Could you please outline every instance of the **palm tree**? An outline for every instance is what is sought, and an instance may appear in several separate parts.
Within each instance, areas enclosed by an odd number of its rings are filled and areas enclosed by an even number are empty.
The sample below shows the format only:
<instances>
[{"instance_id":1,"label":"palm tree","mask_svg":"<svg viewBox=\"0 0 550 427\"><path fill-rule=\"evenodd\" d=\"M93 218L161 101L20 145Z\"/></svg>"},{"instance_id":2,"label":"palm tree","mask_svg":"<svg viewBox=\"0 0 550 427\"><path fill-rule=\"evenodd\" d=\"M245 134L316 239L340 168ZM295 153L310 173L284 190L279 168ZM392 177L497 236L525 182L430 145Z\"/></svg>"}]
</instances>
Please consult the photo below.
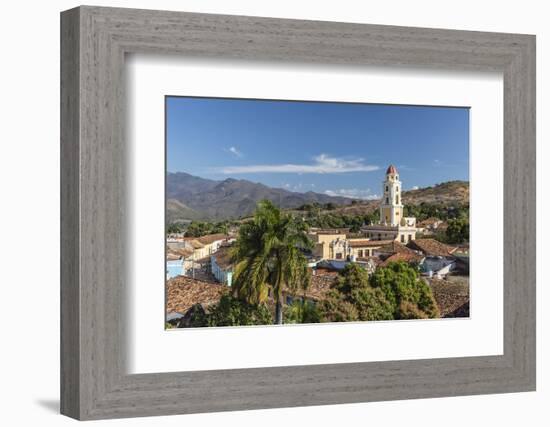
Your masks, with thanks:
<instances>
[{"instance_id":1,"label":"palm tree","mask_svg":"<svg viewBox=\"0 0 550 427\"><path fill-rule=\"evenodd\" d=\"M244 224L240 227L239 234L234 250L233 255L237 262L234 274L234 291L236 296L252 304L258 304L266 301L271 291L276 303L275 324L283 324L283 291L287 289L293 291L300 289L307 289L310 282L310 276L303 250L309 248L311 244L307 236L307 227L305 223L296 219L290 215L282 212L271 202L266 199L258 203L253 220Z\"/></svg>"}]
</instances>

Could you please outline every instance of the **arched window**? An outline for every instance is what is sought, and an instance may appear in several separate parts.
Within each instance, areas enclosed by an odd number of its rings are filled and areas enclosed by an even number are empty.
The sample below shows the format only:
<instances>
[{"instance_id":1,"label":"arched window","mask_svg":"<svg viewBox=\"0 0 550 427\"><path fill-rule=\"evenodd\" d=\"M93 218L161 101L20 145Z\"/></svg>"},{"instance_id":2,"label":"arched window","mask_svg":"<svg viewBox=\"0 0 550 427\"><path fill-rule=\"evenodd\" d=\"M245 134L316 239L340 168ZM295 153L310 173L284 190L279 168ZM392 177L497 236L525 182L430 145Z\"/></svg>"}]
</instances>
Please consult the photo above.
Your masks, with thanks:
<instances>
[{"instance_id":1,"label":"arched window","mask_svg":"<svg viewBox=\"0 0 550 427\"><path fill-rule=\"evenodd\" d=\"M394 200L396 200L396 204L399 204L399 197L400 196L396 195L396 199Z\"/></svg>"}]
</instances>

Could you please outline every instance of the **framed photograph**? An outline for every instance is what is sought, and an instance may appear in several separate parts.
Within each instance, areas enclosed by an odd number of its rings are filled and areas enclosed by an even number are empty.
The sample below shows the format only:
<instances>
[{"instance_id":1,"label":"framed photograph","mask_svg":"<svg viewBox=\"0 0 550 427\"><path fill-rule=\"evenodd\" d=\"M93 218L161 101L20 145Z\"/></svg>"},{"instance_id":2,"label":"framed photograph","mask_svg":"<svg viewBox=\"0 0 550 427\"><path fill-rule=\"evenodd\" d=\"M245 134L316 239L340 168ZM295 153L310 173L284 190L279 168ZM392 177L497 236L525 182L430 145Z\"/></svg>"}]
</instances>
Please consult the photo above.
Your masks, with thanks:
<instances>
[{"instance_id":1,"label":"framed photograph","mask_svg":"<svg viewBox=\"0 0 550 427\"><path fill-rule=\"evenodd\" d=\"M61 412L81 420L331 404L535 390L535 36L82 6L61 13L61 249Z\"/></svg>"}]
</instances>

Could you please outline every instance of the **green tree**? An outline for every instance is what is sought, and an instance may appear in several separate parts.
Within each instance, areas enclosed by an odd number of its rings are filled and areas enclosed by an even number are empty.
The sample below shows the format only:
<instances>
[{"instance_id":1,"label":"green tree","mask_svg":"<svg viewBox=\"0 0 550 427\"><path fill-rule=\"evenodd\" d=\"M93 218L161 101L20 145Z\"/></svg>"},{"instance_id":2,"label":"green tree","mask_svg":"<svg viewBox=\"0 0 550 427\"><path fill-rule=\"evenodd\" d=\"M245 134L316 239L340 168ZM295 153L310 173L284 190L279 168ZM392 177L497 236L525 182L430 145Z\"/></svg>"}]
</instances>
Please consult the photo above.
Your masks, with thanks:
<instances>
[{"instance_id":1,"label":"green tree","mask_svg":"<svg viewBox=\"0 0 550 427\"><path fill-rule=\"evenodd\" d=\"M378 268L369 279L370 285L374 288L382 291L386 300L390 303L393 313L394 319L429 318L439 317L439 311L431 290L427 283L420 279L417 270L406 263L402 262L391 263L386 267Z\"/></svg>"},{"instance_id":2,"label":"green tree","mask_svg":"<svg viewBox=\"0 0 550 427\"><path fill-rule=\"evenodd\" d=\"M293 300L292 304L286 306L284 310L284 323L297 323L301 324L306 323L319 323L321 320L320 313L315 303L314 302L302 299Z\"/></svg>"},{"instance_id":3,"label":"green tree","mask_svg":"<svg viewBox=\"0 0 550 427\"><path fill-rule=\"evenodd\" d=\"M321 302L319 307L322 320L331 322L406 319L429 318L439 317L438 309L430 288L425 282L419 279L417 270L406 263L391 263L386 267L379 267L371 277L362 267L354 263L348 264L341 273L337 283L329 293L327 298Z\"/></svg>"},{"instance_id":4,"label":"green tree","mask_svg":"<svg viewBox=\"0 0 550 427\"><path fill-rule=\"evenodd\" d=\"M223 295L218 304L213 307L206 316L206 320L209 326L232 326L261 325L270 324L272 321L272 315L265 303L257 304L250 304L244 301L238 299L230 295Z\"/></svg>"},{"instance_id":5,"label":"green tree","mask_svg":"<svg viewBox=\"0 0 550 427\"><path fill-rule=\"evenodd\" d=\"M469 221L467 217L459 217L459 218L448 220L448 226L445 233L447 242L452 243L461 243L469 241Z\"/></svg>"},{"instance_id":6,"label":"green tree","mask_svg":"<svg viewBox=\"0 0 550 427\"><path fill-rule=\"evenodd\" d=\"M266 301L270 292L276 303L275 324L283 324L283 294L285 290L295 291L299 289L307 289L310 282L310 274L307 267L307 260L302 251L311 247L311 243L307 235L307 225L288 214L284 213L268 200L262 200L258 205L252 220L242 225L239 230L239 235L233 251L233 255L236 261L233 286L235 295L241 299L251 304L259 304Z\"/></svg>"},{"instance_id":7,"label":"green tree","mask_svg":"<svg viewBox=\"0 0 550 427\"><path fill-rule=\"evenodd\" d=\"M182 233L184 230L184 228L182 224L176 223L169 223L166 228L166 232L169 234L173 234Z\"/></svg>"},{"instance_id":8,"label":"green tree","mask_svg":"<svg viewBox=\"0 0 550 427\"><path fill-rule=\"evenodd\" d=\"M349 263L342 271L336 285L329 293L327 298L321 302L319 310L324 321L332 322L378 320L389 320L393 319L393 307L386 299L384 293L379 289L372 288L369 283L369 277L367 271L356 263Z\"/></svg>"},{"instance_id":9,"label":"green tree","mask_svg":"<svg viewBox=\"0 0 550 427\"><path fill-rule=\"evenodd\" d=\"M205 235L212 234L220 233L227 234L229 226L229 224L227 221L211 223L212 222L193 221L187 228L186 232L186 236L191 237L200 237Z\"/></svg>"}]
</instances>

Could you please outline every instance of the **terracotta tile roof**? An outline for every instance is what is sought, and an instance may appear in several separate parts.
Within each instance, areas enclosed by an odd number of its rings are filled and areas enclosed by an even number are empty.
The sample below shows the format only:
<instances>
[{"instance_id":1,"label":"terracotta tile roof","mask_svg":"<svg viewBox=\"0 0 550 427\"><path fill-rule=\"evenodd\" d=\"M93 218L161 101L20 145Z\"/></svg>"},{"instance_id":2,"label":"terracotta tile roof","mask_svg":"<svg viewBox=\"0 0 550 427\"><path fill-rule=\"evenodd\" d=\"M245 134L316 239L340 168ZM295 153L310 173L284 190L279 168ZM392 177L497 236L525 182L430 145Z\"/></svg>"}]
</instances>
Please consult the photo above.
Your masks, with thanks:
<instances>
[{"instance_id":1,"label":"terracotta tile roof","mask_svg":"<svg viewBox=\"0 0 550 427\"><path fill-rule=\"evenodd\" d=\"M431 217L417 223L418 226L425 227L435 224L437 222L441 222L441 220L437 218L433 217Z\"/></svg>"},{"instance_id":2,"label":"terracotta tile roof","mask_svg":"<svg viewBox=\"0 0 550 427\"><path fill-rule=\"evenodd\" d=\"M182 257L186 258L192 255L193 254L193 250L189 248L169 248L167 251L167 258L172 257L177 257L177 260L178 259Z\"/></svg>"},{"instance_id":3,"label":"terracotta tile roof","mask_svg":"<svg viewBox=\"0 0 550 427\"><path fill-rule=\"evenodd\" d=\"M203 236L199 238L198 239L199 242L205 245L210 244L216 241L225 240L229 238L229 236L225 234L219 233L215 234L212 234Z\"/></svg>"},{"instance_id":4,"label":"terracotta tile roof","mask_svg":"<svg viewBox=\"0 0 550 427\"><path fill-rule=\"evenodd\" d=\"M185 240L187 244L191 245L193 248L194 249L199 249L204 247L205 245L200 242L197 238L186 238Z\"/></svg>"},{"instance_id":5,"label":"terracotta tile roof","mask_svg":"<svg viewBox=\"0 0 550 427\"><path fill-rule=\"evenodd\" d=\"M339 275L337 271L331 271L324 269L317 269L316 274L312 274L311 279L310 287L306 290L305 294L306 298L316 300L320 300L324 299L326 295L331 288L334 283ZM303 296L303 292L298 291L295 296Z\"/></svg>"},{"instance_id":6,"label":"terracotta tile roof","mask_svg":"<svg viewBox=\"0 0 550 427\"><path fill-rule=\"evenodd\" d=\"M418 239L412 241L408 243L408 247L412 249L418 250L429 256L448 256L452 254L457 248L445 244L438 241L434 239Z\"/></svg>"},{"instance_id":7,"label":"terracotta tile roof","mask_svg":"<svg viewBox=\"0 0 550 427\"><path fill-rule=\"evenodd\" d=\"M391 243L393 241L391 240L348 240L351 247L380 247Z\"/></svg>"},{"instance_id":8,"label":"terracotta tile roof","mask_svg":"<svg viewBox=\"0 0 550 427\"><path fill-rule=\"evenodd\" d=\"M389 263L403 261L409 263L417 263L421 261L424 257L421 255L417 254L412 251L408 252L398 252L385 259L379 266L386 267Z\"/></svg>"},{"instance_id":9,"label":"terracotta tile roof","mask_svg":"<svg viewBox=\"0 0 550 427\"><path fill-rule=\"evenodd\" d=\"M230 288L224 285L199 280L184 276L178 276L167 281L166 288L166 313L178 312L183 314L192 306L199 303L205 306L207 306L218 302L222 295L229 292Z\"/></svg>"},{"instance_id":10,"label":"terracotta tile roof","mask_svg":"<svg viewBox=\"0 0 550 427\"><path fill-rule=\"evenodd\" d=\"M233 263L231 255L231 247L229 246L222 246L219 250L212 255L215 259L218 266L224 269L231 267Z\"/></svg>"},{"instance_id":11,"label":"terracotta tile roof","mask_svg":"<svg viewBox=\"0 0 550 427\"><path fill-rule=\"evenodd\" d=\"M410 249L401 243L395 240L390 243L379 248L379 251L382 252L390 254L397 253L413 253L415 252L411 249Z\"/></svg>"},{"instance_id":12,"label":"terracotta tile roof","mask_svg":"<svg viewBox=\"0 0 550 427\"><path fill-rule=\"evenodd\" d=\"M181 257L182 256L169 251L168 253L167 251L166 257L167 261L172 261L179 260Z\"/></svg>"}]
</instances>

